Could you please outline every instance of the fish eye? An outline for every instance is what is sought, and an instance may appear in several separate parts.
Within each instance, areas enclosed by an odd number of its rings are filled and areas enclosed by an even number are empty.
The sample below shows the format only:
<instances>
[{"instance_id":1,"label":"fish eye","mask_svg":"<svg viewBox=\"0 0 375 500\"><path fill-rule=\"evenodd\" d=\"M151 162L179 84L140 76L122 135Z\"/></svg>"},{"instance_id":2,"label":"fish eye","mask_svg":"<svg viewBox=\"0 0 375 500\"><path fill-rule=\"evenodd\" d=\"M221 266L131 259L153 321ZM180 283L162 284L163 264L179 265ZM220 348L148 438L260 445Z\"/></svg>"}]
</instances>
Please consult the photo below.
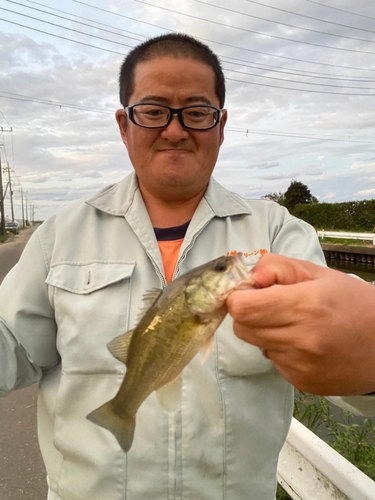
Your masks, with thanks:
<instances>
[{"instance_id":1,"label":"fish eye","mask_svg":"<svg viewBox=\"0 0 375 500\"><path fill-rule=\"evenodd\" d=\"M222 272L226 270L226 267L224 263L222 262L218 262L220 263L217 263L215 267L215 271L220 272Z\"/></svg>"}]
</instances>

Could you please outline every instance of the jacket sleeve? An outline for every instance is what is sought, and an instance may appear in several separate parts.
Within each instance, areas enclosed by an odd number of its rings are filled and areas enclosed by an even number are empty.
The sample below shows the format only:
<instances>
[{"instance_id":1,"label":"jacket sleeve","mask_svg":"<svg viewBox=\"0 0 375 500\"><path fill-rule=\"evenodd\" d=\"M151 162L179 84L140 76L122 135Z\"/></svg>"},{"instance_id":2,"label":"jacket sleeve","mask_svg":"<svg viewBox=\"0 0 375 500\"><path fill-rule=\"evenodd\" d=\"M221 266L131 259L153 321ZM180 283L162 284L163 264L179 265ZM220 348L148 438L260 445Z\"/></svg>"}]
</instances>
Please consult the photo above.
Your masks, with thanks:
<instances>
[{"instance_id":1,"label":"jacket sleeve","mask_svg":"<svg viewBox=\"0 0 375 500\"><path fill-rule=\"evenodd\" d=\"M326 266L325 257L315 230L311 225L302 220L290 215L288 211L282 207L277 207L284 211L284 220L282 226L278 227L276 233L270 235L271 245L271 252L298 259L306 260L316 264Z\"/></svg>"},{"instance_id":2,"label":"jacket sleeve","mask_svg":"<svg viewBox=\"0 0 375 500\"><path fill-rule=\"evenodd\" d=\"M0 395L4 395L10 391L31 385L41 379L43 371L58 364L59 358L56 347L56 333L57 329L53 310L48 297L48 287L45 283L46 276L48 271L48 259L39 237L39 230L36 230L26 246L19 261L5 278L0 288Z\"/></svg>"},{"instance_id":3,"label":"jacket sleeve","mask_svg":"<svg viewBox=\"0 0 375 500\"><path fill-rule=\"evenodd\" d=\"M310 261L317 264L325 265L325 258L314 228L302 220L291 217L286 219L284 224L277 234L273 241L272 248L272 252L282 254L291 257ZM354 396L347 396L343 397L337 396L326 398L331 402L345 410L349 411L358 416L367 417L375 416L375 395L365 395L363 396L358 395Z\"/></svg>"}]
</instances>

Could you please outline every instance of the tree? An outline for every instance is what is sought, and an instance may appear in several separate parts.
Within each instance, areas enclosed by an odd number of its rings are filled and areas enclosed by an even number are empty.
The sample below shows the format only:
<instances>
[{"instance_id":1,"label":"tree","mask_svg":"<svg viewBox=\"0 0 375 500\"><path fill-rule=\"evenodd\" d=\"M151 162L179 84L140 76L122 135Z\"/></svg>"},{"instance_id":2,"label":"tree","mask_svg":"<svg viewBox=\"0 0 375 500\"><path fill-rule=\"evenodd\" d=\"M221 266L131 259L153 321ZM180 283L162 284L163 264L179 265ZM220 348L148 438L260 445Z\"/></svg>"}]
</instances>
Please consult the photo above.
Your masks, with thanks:
<instances>
[{"instance_id":1,"label":"tree","mask_svg":"<svg viewBox=\"0 0 375 500\"><path fill-rule=\"evenodd\" d=\"M263 196L260 197L263 199L267 199L276 202L280 204L283 204L284 199L284 195L282 192L276 193L277 192L272 193L270 192Z\"/></svg>"},{"instance_id":2,"label":"tree","mask_svg":"<svg viewBox=\"0 0 375 500\"><path fill-rule=\"evenodd\" d=\"M294 208L298 204L307 204L314 203L318 202L317 198L312 195L309 189L306 185L301 182L293 180L283 196L283 205L289 209Z\"/></svg>"}]
</instances>

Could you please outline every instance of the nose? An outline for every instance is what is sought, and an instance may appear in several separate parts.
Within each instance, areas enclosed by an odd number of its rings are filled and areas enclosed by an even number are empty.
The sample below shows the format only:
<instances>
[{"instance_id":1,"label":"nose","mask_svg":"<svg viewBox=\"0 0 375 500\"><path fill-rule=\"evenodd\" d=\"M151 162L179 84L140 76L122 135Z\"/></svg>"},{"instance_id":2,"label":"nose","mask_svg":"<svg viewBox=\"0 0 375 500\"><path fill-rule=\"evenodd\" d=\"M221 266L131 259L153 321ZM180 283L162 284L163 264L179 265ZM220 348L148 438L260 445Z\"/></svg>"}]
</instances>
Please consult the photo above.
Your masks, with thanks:
<instances>
[{"instance_id":1,"label":"nose","mask_svg":"<svg viewBox=\"0 0 375 500\"><path fill-rule=\"evenodd\" d=\"M162 130L161 135L165 139L169 140L171 142L177 142L181 140L185 139L189 137L189 133L187 129L183 127L179 120L177 115L174 115L169 125Z\"/></svg>"}]
</instances>

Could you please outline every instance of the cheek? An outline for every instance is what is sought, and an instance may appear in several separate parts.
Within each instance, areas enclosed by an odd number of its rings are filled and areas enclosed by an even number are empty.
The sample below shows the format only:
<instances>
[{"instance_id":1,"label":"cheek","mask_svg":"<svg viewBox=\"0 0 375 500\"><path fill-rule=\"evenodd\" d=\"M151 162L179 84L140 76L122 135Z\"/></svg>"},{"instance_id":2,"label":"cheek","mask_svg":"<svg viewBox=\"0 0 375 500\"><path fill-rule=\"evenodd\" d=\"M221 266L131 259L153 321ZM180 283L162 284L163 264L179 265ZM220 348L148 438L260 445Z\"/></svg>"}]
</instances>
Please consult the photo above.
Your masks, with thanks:
<instances>
[{"instance_id":1,"label":"cheek","mask_svg":"<svg viewBox=\"0 0 375 500\"><path fill-rule=\"evenodd\" d=\"M220 144L220 138L218 134L215 134L208 138L205 142L203 146L205 151L205 156L214 160L216 160L217 157L219 152Z\"/></svg>"},{"instance_id":2,"label":"cheek","mask_svg":"<svg viewBox=\"0 0 375 500\"><path fill-rule=\"evenodd\" d=\"M155 136L150 133L144 133L142 129L138 131L133 129L128 131L126 135L126 146L130 155L135 158L147 157L152 153L153 145L155 141Z\"/></svg>"}]
</instances>

